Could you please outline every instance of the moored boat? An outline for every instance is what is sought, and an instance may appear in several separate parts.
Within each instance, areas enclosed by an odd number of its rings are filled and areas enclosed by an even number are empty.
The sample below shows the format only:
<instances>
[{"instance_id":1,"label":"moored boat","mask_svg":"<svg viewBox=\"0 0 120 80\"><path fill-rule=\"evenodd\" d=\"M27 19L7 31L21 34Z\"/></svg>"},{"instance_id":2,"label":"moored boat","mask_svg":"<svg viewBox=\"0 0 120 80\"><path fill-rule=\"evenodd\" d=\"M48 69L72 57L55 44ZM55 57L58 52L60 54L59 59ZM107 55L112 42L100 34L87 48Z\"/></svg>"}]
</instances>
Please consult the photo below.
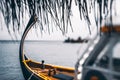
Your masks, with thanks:
<instances>
[{"instance_id":1,"label":"moored boat","mask_svg":"<svg viewBox=\"0 0 120 80\"><path fill-rule=\"evenodd\" d=\"M37 19L36 15L33 15L30 19L24 32L21 39L19 53L19 57L22 70L24 77L26 80L73 80L74 78L74 70L76 69L69 67L59 66L51 64L44 64L44 61L40 62L36 62L27 58L26 54L25 56L23 49L24 51L24 41L27 34L33 25L36 23Z\"/></svg>"}]
</instances>

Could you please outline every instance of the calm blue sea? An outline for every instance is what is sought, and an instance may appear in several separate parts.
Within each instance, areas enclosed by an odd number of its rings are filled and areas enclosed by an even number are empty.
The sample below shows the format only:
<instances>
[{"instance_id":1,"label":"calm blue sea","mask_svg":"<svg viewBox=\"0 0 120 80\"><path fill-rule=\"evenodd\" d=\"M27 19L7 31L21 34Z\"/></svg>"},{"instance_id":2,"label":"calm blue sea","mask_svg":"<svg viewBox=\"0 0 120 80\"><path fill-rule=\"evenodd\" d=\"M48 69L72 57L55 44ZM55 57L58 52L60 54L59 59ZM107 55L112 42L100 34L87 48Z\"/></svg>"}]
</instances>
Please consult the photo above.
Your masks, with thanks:
<instances>
[{"instance_id":1,"label":"calm blue sea","mask_svg":"<svg viewBox=\"0 0 120 80\"><path fill-rule=\"evenodd\" d=\"M29 58L33 60L41 62L39 61L44 60L45 60L45 64L46 63L57 65L60 65L65 66L74 67L75 63L77 59L77 53L76 53L79 48L81 44L77 44L77 43L75 44L65 43L57 41L42 41L38 42L30 41L29 42L25 42L24 47L24 52L27 56ZM0 43L0 80L24 80L21 69L19 61L19 42L3 41L1 42Z\"/></svg>"}]
</instances>

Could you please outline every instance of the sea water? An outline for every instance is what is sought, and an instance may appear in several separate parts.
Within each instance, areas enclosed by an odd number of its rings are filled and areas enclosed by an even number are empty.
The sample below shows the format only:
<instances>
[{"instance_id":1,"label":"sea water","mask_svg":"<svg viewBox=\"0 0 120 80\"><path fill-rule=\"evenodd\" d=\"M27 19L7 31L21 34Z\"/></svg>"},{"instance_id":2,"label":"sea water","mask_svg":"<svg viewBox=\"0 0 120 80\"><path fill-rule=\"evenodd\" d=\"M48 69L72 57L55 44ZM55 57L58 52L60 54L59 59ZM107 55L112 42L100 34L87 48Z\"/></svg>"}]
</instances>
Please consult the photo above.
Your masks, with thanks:
<instances>
[{"instance_id":1,"label":"sea water","mask_svg":"<svg viewBox=\"0 0 120 80\"><path fill-rule=\"evenodd\" d=\"M77 60L77 51L80 47L81 44L79 43L71 44L73 43L65 43L58 41L36 41L38 42L32 41L27 41L26 43L25 41L24 48L24 52L26 56L30 59L34 60L35 61L41 62L42 59L43 61L44 59L45 63L49 63L50 64L63 66L74 67ZM1 41L0 44L0 80L24 80L24 79L21 69L19 61L19 42L3 41Z\"/></svg>"},{"instance_id":2,"label":"sea water","mask_svg":"<svg viewBox=\"0 0 120 80\"><path fill-rule=\"evenodd\" d=\"M0 80L24 80L21 69L19 61L19 52L18 54L19 50L19 43L14 43L10 41L11 42L7 41L4 42L5 41L3 41L1 42L0 43Z\"/></svg>"}]
</instances>

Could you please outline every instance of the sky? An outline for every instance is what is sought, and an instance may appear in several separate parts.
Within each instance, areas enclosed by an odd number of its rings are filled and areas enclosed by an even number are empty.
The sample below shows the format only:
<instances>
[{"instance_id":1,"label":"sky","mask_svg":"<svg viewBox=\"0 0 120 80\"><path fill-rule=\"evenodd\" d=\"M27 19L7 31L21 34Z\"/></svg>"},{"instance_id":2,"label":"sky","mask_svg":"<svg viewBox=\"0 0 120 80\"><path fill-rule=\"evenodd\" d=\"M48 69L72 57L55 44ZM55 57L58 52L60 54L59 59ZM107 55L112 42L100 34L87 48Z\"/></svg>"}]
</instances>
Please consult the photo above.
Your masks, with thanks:
<instances>
[{"instance_id":1,"label":"sky","mask_svg":"<svg viewBox=\"0 0 120 80\"><path fill-rule=\"evenodd\" d=\"M71 18L72 21L70 22L72 22L73 32L69 29L68 32L68 34L67 32L64 36L60 30L56 30L56 29L51 33L49 34L48 32L41 34L39 30L39 26L37 26L37 29L31 29L28 34L27 37L28 40L64 40L68 38L68 37L72 38L77 39L79 36L83 38L87 38L89 35L90 37L90 35L87 24L85 21L81 21L79 17L79 13L78 6L74 6L74 2L73 5L72 10L73 16ZM16 34L17 36L17 38L14 38L16 37L12 35L12 38L8 32L6 26L5 28L5 24L3 20L3 17L1 16L0 25L0 40L12 40L10 39L17 40L15 39L20 40L22 33L22 32ZM94 26L96 26L94 21L92 13L90 14L91 18L91 24L92 22L91 29L91 30L93 34L95 30L96 32L96 27ZM119 3L116 3L115 7L116 6L118 8L117 13L120 13L120 9L119 11L120 8ZM3 15L1 13L0 13L0 15ZM10 34L14 34L13 32ZM23 25L24 27L26 26L24 25ZM26 18L28 18L27 16ZM119 0L118 1L120 2ZM37 35L38 34L40 35Z\"/></svg>"}]
</instances>

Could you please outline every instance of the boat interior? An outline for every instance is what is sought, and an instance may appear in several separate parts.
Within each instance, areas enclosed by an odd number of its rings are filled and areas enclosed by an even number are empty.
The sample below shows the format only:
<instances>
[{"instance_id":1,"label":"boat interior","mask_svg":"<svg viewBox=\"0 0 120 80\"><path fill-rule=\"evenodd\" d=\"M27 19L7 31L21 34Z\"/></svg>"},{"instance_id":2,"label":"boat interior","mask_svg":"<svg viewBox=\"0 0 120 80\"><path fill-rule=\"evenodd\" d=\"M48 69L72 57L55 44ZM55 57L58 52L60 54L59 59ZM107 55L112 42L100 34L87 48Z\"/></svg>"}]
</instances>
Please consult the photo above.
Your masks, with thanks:
<instances>
[{"instance_id":1,"label":"boat interior","mask_svg":"<svg viewBox=\"0 0 120 80\"><path fill-rule=\"evenodd\" d=\"M75 69L74 68L59 66L48 64L44 64L43 66L42 62L40 63L30 60L24 60L23 62L25 65L28 70L29 68L29 72L30 71L34 74L35 74L39 77L45 80L73 80L74 78L74 74L75 76L74 71ZM44 65L44 69L43 67Z\"/></svg>"}]
</instances>

